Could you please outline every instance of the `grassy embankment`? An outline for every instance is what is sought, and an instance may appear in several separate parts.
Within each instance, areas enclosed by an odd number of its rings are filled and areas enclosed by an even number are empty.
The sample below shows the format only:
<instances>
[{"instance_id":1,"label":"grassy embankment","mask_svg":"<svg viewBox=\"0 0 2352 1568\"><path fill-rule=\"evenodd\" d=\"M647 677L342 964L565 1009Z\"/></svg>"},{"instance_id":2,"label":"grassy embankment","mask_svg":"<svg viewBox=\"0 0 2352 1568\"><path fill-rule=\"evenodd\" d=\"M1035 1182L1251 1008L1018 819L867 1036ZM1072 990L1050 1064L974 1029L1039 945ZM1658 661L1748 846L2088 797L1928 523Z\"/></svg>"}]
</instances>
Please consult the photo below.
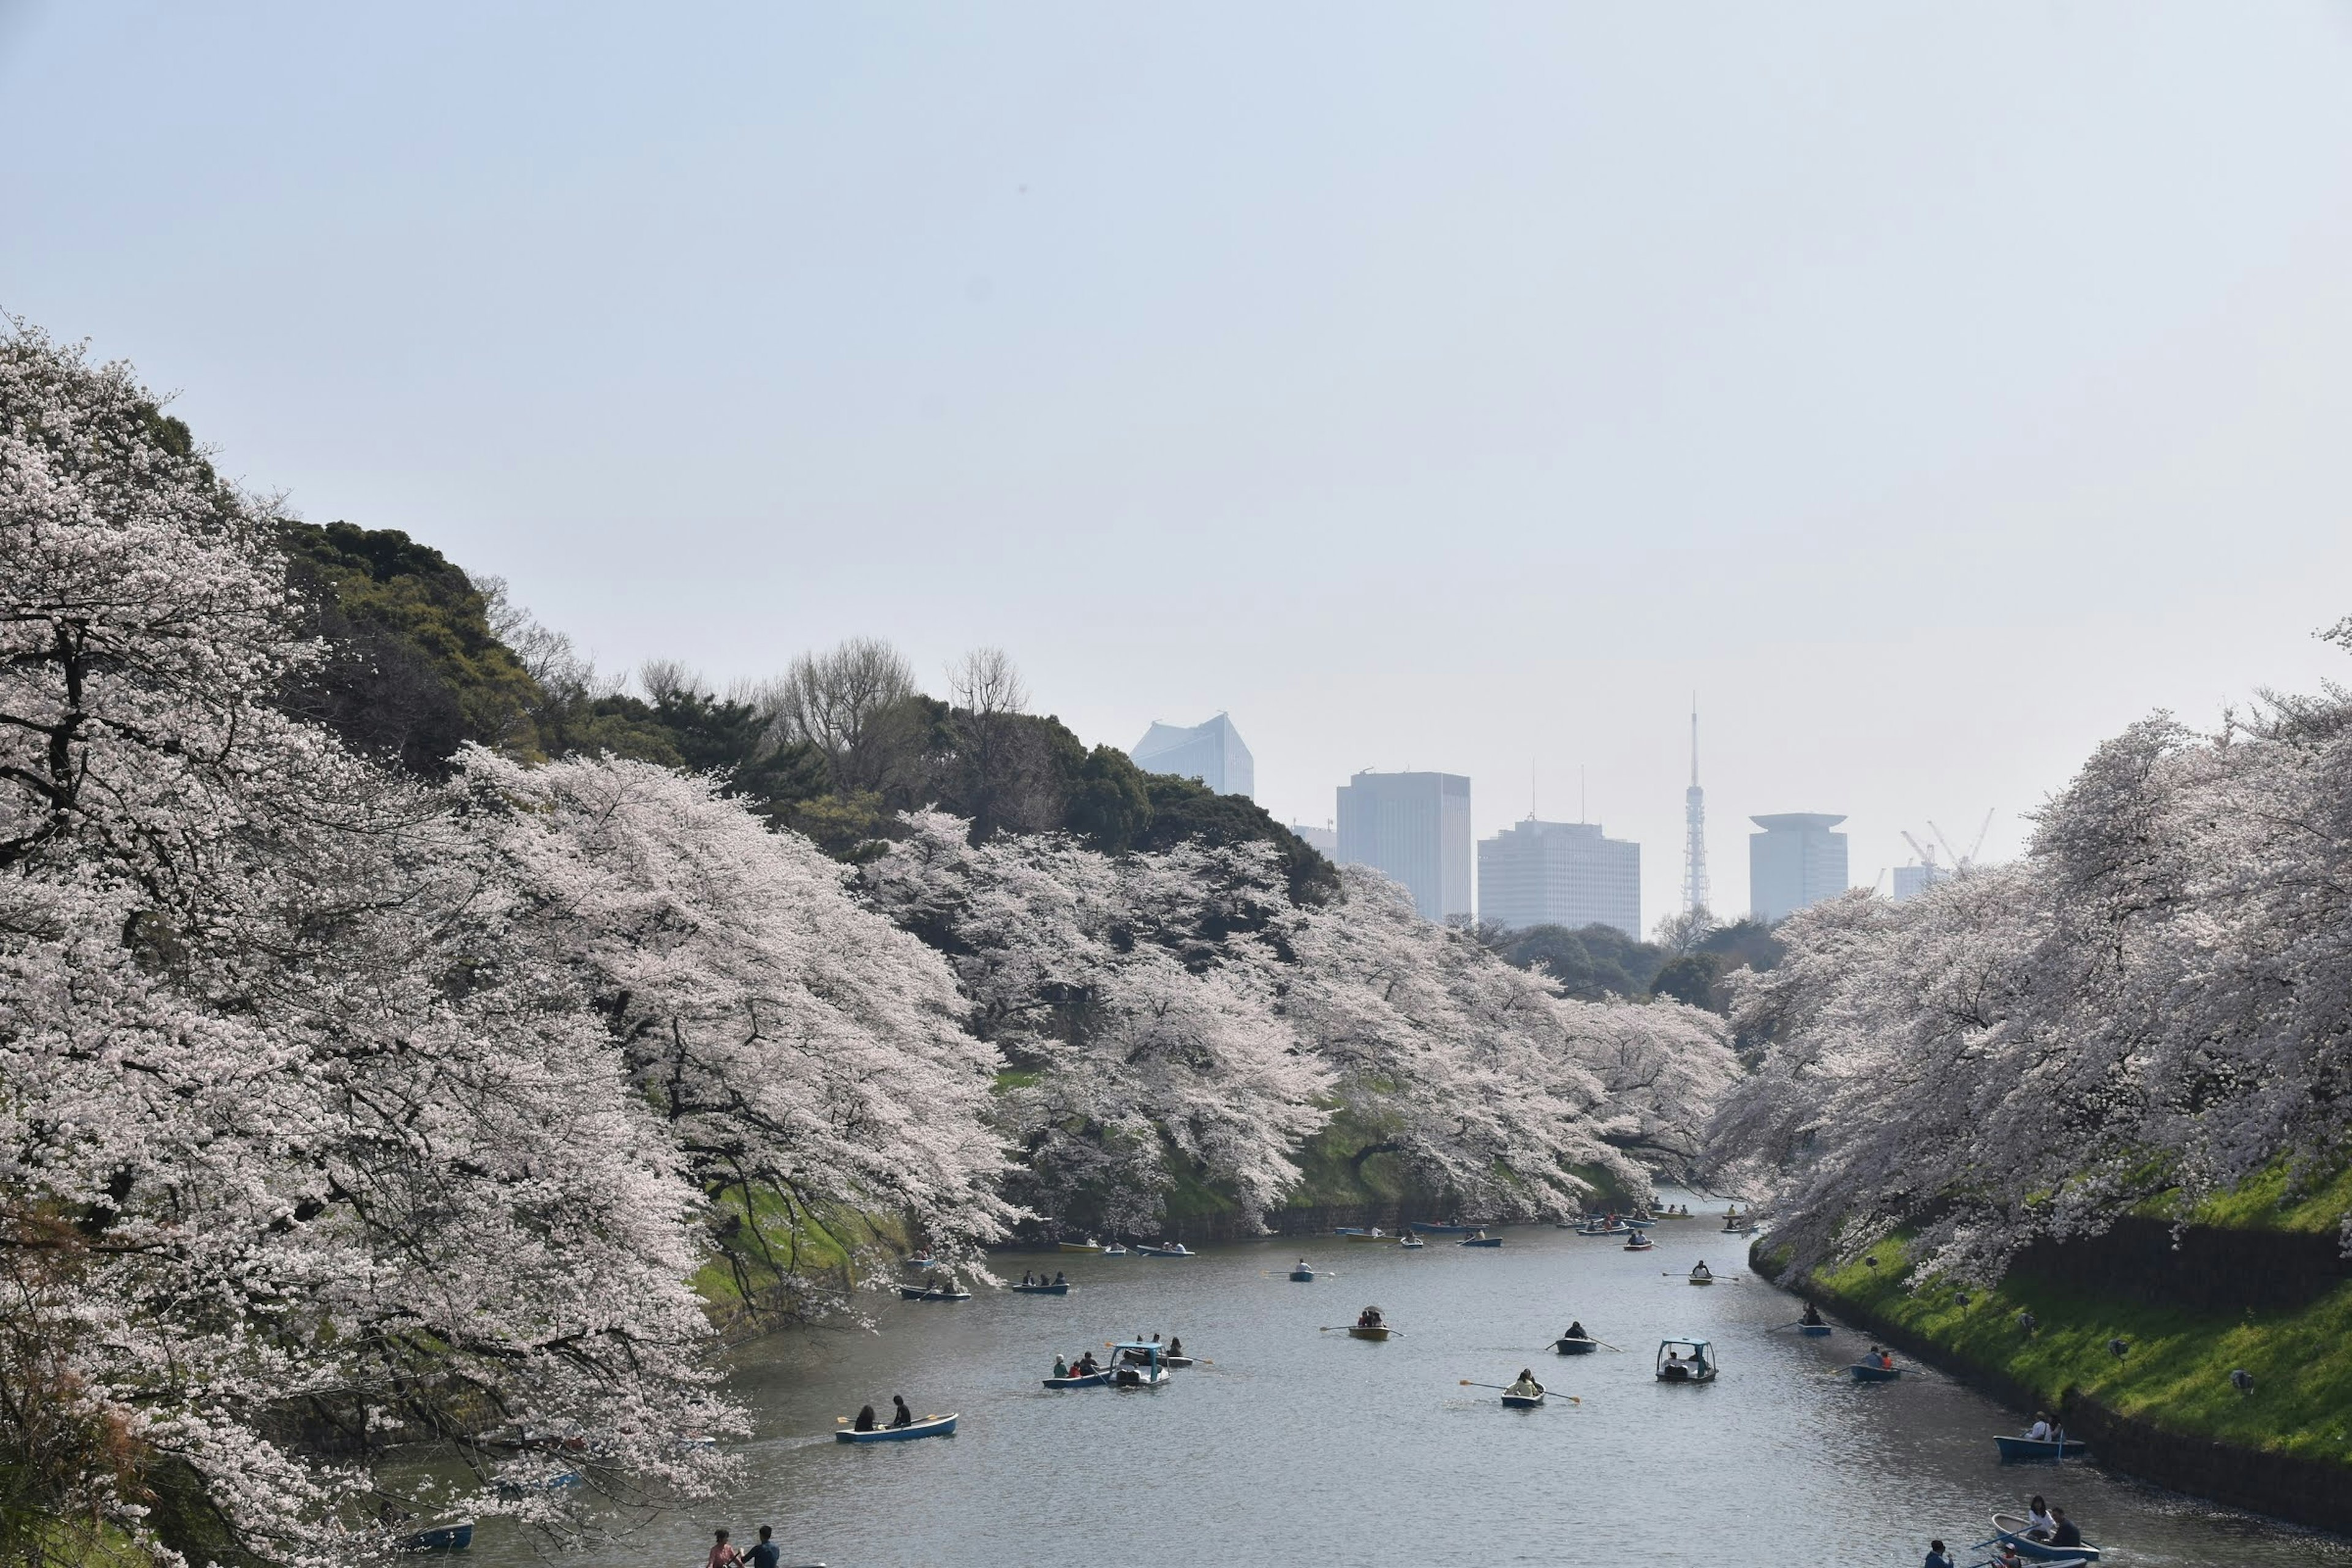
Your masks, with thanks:
<instances>
[{"instance_id":1,"label":"grassy embankment","mask_svg":"<svg viewBox=\"0 0 2352 1568\"><path fill-rule=\"evenodd\" d=\"M2078 1389L2116 1412L2168 1431L2344 1466L2352 1482L2352 1282L2294 1309L2214 1312L2152 1303L2124 1293L2066 1288L2014 1274L1994 1290L1969 1290L1970 1306L1958 1305L1958 1288L1937 1281L1912 1290L1906 1245L1896 1237L1873 1247L1876 1268L1859 1261L1810 1277L1823 1290L1922 1338L1957 1363L2003 1373L2055 1409L2068 1389ZM2290 1196L2283 1170L2187 1214L2150 1213L2152 1216L2242 1231L2323 1233L2335 1231L2352 1205L2352 1168L2315 1192ZM2255 1379L2251 1394L2240 1394L2228 1378L2241 1367ZM2040 1327L2029 1336L2017 1322L2020 1310L2032 1311ZM2129 1348L2123 1359L2111 1354L2108 1342L2120 1337Z\"/></svg>"}]
</instances>

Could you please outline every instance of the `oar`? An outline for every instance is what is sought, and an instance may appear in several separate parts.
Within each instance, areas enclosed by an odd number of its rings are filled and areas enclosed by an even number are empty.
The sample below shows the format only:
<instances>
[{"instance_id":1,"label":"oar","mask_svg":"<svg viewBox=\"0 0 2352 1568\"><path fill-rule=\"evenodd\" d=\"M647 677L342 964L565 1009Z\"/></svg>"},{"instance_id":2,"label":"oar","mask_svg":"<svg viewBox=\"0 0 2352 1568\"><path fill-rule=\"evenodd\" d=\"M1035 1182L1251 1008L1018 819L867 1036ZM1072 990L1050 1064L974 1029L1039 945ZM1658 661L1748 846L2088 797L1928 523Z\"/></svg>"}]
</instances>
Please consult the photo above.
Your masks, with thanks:
<instances>
[{"instance_id":1,"label":"oar","mask_svg":"<svg viewBox=\"0 0 2352 1568\"><path fill-rule=\"evenodd\" d=\"M1510 1385L1498 1385L1475 1382L1471 1380L1458 1380L1461 1386L1472 1386L1494 1389L1507 1393L1512 1392ZM1580 1397L1559 1393L1547 1389L1543 1391L1543 1397L1557 1397L1576 1405L1581 1405Z\"/></svg>"},{"instance_id":2,"label":"oar","mask_svg":"<svg viewBox=\"0 0 2352 1568\"><path fill-rule=\"evenodd\" d=\"M1547 1351L1556 1350L1560 1342L1589 1343L1622 1353L1620 1348L1589 1335L1580 1337L1563 1335L1538 1349Z\"/></svg>"}]
</instances>

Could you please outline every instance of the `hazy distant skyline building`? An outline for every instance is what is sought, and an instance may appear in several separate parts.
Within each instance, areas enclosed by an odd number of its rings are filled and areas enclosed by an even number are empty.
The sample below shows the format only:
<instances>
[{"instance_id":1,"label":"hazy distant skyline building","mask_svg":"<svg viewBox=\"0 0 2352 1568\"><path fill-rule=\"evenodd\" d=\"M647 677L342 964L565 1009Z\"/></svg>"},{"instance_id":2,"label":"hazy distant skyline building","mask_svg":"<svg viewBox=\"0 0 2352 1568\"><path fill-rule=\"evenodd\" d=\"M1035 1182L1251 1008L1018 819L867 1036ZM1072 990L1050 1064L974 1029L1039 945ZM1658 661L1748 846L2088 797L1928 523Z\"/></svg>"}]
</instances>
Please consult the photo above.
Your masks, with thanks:
<instances>
[{"instance_id":1,"label":"hazy distant skyline building","mask_svg":"<svg viewBox=\"0 0 2352 1568\"><path fill-rule=\"evenodd\" d=\"M1517 929L1551 923L1575 929L1592 924L1608 925L1638 941L1641 933L1640 845L1606 837L1600 824L1545 822L1530 816L1477 843L1477 900L1480 919Z\"/></svg>"},{"instance_id":2,"label":"hazy distant skyline building","mask_svg":"<svg viewBox=\"0 0 2352 1568\"><path fill-rule=\"evenodd\" d=\"M1411 893L1417 911L1432 921L1467 921L1473 917L1473 842L1468 777L1437 773L1381 773L1360 772L1337 790L1338 858L1342 864L1370 865L1402 884Z\"/></svg>"},{"instance_id":3,"label":"hazy distant skyline building","mask_svg":"<svg viewBox=\"0 0 2352 1568\"><path fill-rule=\"evenodd\" d=\"M1697 756L1698 714L1694 692L1691 715L1691 778L1685 793L1685 833L1683 910L1685 914L1694 914L1708 909L1709 896L1705 842L1705 794L1699 784Z\"/></svg>"},{"instance_id":4,"label":"hazy distant skyline building","mask_svg":"<svg viewBox=\"0 0 2352 1568\"><path fill-rule=\"evenodd\" d=\"M1950 873L1948 868L1931 860L1916 864L1893 868L1892 896L1894 901L1903 901L1918 895L1945 879Z\"/></svg>"},{"instance_id":5,"label":"hazy distant skyline building","mask_svg":"<svg viewBox=\"0 0 2352 1568\"><path fill-rule=\"evenodd\" d=\"M1154 721L1144 736L1130 751L1130 760L1146 772L1174 774L1196 779L1219 794L1255 797L1254 757L1223 711L1200 724L1184 728Z\"/></svg>"},{"instance_id":6,"label":"hazy distant skyline building","mask_svg":"<svg viewBox=\"0 0 2352 1568\"><path fill-rule=\"evenodd\" d=\"M1338 836L1334 827L1297 823L1288 824L1289 830L1316 850L1336 862L1338 858Z\"/></svg>"},{"instance_id":7,"label":"hazy distant skyline building","mask_svg":"<svg viewBox=\"0 0 2352 1568\"><path fill-rule=\"evenodd\" d=\"M1754 918L1769 923L1848 889L1847 835L1830 831L1847 818L1842 814L1791 813L1755 816L1750 818L1762 831L1750 835L1750 909Z\"/></svg>"}]
</instances>

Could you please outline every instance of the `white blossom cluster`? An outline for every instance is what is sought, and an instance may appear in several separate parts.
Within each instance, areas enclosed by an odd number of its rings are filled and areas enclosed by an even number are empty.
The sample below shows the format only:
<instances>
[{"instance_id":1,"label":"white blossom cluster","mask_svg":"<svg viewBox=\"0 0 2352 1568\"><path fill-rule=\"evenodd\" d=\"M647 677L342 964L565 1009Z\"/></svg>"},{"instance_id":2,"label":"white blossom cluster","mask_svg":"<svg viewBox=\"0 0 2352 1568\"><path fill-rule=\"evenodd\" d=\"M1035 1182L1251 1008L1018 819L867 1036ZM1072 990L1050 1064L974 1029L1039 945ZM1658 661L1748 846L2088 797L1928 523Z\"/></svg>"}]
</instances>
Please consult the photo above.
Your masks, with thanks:
<instances>
[{"instance_id":1,"label":"white blossom cluster","mask_svg":"<svg viewBox=\"0 0 2352 1568\"><path fill-rule=\"evenodd\" d=\"M1159 1226L1178 1160L1235 1200L1245 1228L1297 1187L1306 1141L1326 1131L1352 1162L1394 1154L1419 1187L1496 1219L1571 1208L1587 1188L1570 1166L1596 1166L1630 1189L1646 1190L1650 1165L1694 1156L1697 1129L1738 1070L1716 1019L1675 1003L1593 1005L1562 998L1544 979L1505 964L1466 933L1421 920L1396 886L1362 867L1343 870L1344 900L1301 909L1287 899L1279 866L1265 846L1186 846L1160 854L1106 857L1062 837L1000 837L975 847L958 819L931 813L910 817L908 836L866 872L875 904L948 953L971 1005L974 1029L1001 1048L1013 1070L1000 1105L1004 1131L1024 1152L1015 1189L1032 1208L1079 1224L1150 1232Z\"/></svg>"},{"instance_id":2,"label":"white blossom cluster","mask_svg":"<svg viewBox=\"0 0 2352 1568\"><path fill-rule=\"evenodd\" d=\"M2030 852L2016 865L1970 872L1901 905L1854 893L1800 913L1780 929L1790 951L1775 970L1738 977L1737 1026L1769 1042L1755 1071L1727 1100L1711 1136L1715 1160L1774 1184L1780 1229L1802 1261L1855 1253L1899 1226L1917 1227L1929 1271L1985 1279L2033 1238L2095 1234L2131 1211L2178 1214L2259 1173L2301 1177L2341 1168L2352 1121L2352 693L2333 689L2315 699L2281 699L2206 739L2159 715L2106 743L2039 816Z\"/></svg>"}]
</instances>

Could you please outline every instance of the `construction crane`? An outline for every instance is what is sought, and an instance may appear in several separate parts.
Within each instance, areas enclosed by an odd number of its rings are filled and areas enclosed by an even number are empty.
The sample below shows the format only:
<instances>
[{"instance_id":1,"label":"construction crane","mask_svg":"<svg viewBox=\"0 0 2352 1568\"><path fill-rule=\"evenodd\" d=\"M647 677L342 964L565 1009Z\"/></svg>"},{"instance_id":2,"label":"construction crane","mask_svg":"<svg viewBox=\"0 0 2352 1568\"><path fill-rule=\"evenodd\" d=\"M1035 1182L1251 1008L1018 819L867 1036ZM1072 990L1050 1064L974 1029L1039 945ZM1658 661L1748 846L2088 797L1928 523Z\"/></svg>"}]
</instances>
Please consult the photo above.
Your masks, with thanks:
<instances>
[{"instance_id":1,"label":"construction crane","mask_svg":"<svg viewBox=\"0 0 2352 1568\"><path fill-rule=\"evenodd\" d=\"M1941 870L1936 860L1936 851L1933 847L1923 845L1919 839L1907 830L1899 830L1922 865L1929 868L1931 872Z\"/></svg>"},{"instance_id":2,"label":"construction crane","mask_svg":"<svg viewBox=\"0 0 2352 1568\"><path fill-rule=\"evenodd\" d=\"M1951 858L1956 869L1973 868L1996 811L1990 807L1968 853L1963 854L1956 849L1942 830L1930 818L1928 825L1935 837ZM1913 848L1919 850L1916 839L1912 839ZM1922 851L1922 860L1929 858ZM1911 838L1906 831L1904 837Z\"/></svg>"}]
</instances>

